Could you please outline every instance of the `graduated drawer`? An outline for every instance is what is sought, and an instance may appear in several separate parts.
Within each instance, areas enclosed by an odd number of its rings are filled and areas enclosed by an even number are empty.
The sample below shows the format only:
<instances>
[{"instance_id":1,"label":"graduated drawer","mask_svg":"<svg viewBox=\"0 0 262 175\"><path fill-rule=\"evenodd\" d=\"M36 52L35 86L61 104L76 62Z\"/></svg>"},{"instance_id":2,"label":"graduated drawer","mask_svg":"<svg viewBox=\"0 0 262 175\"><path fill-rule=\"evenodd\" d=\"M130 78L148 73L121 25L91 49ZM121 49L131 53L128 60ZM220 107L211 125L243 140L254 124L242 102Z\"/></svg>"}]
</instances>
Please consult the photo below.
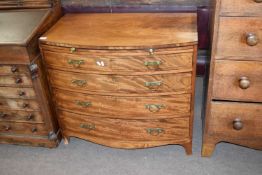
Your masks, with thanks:
<instances>
[{"instance_id":1,"label":"graduated drawer","mask_svg":"<svg viewBox=\"0 0 262 175\"><path fill-rule=\"evenodd\" d=\"M95 116L100 116L102 117L107 116L111 116L117 118L125 118L129 117L136 118L146 118L148 119L169 117L177 117L186 116L190 115L190 106L191 96L190 94L172 95L166 96L144 97L132 97L110 96L96 95L76 93L72 93L65 91L55 91L54 96L56 101L57 107L61 109L70 111L81 114Z\"/></svg>"},{"instance_id":2,"label":"graduated drawer","mask_svg":"<svg viewBox=\"0 0 262 175\"><path fill-rule=\"evenodd\" d=\"M44 124L35 124L23 123L5 122L0 122L0 133L5 134L20 134L37 135L48 135L48 133L46 129Z\"/></svg>"},{"instance_id":3,"label":"graduated drawer","mask_svg":"<svg viewBox=\"0 0 262 175\"><path fill-rule=\"evenodd\" d=\"M0 121L6 121L23 122L29 122L42 123L44 122L43 119L42 115L38 112L32 111L33 112L19 111L6 110L0 109Z\"/></svg>"},{"instance_id":4,"label":"graduated drawer","mask_svg":"<svg viewBox=\"0 0 262 175\"><path fill-rule=\"evenodd\" d=\"M239 101L245 101L262 102L262 62L254 61L242 61L216 60L215 65L213 83L213 99L228 100Z\"/></svg>"},{"instance_id":5,"label":"graduated drawer","mask_svg":"<svg viewBox=\"0 0 262 175\"><path fill-rule=\"evenodd\" d=\"M82 55L61 53L46 51L44 51L45 60L48 67L77 72L117 72L121 71L126 72L134 72L157 71L164 71L173 70L188 71L192 70L192 62L193 52L187 53L170 54L153 56L147 55L129 55L123 56L125 55L110 55L110 53L107 55L95 55L90 54Z\"/></svg>"},{"instance_id":6,"label":"graduated drawer","mask_svg":"<svg viewBox=\"0 0 262 175\"><path fill-rule=\"evenodd\" d=\"M0 76L0 86L14 86L19 87L26 86L31 87L32 85L32 83L31 76L26 74L21 74L17 75L6 75Z\"/></svg>"},{"instance_id":7,"label":"graduated drawer","mask_svg":"<svg viewBox=\"0 0 262 175\"><path fill-rule=\"evenodd\" d=\"M118 140L127 141L135 140L140 141L175 140L184 140L189 138L189 117L185 118L175 118L155 120L126 120L120 119L100 118L80 115L63 111L59 111L59 119L63 133L73 134L79 137L84 136L82 137L88 136L98 138Z\"/></svg>"},{"instance_id":8,"label":"graduated drawer","mask_svg":"<svg viewBox=\"0 0 262 175\"><path fill-rule=\"evenodd\" d=\"M12 75L25 74L30 75L30 72L27 66L21 65L0 65L0 75Z\"/></svg>"},{"instance_id":9,"label":"graduated drawer","mask_svg":"<svg viewBox=\"0 0 262 175\"><path fill-rule=\"evenodd\" d=\"M225 59L246 60L262 60L262 18L260 17L221 17L220 20L218 42L217 41L216 58L220 59L227 58Z\"/></svg>"},{"instance_id":10,"label":"graduated drawer","mask_svg":"<svg viewBox=\"0 0 262 175\"><path fill-rule=\"evenodd\" d=\"M53 87L65 89L80 92L86 92L109 93L134 93L139 94L150 93L154 92L155 93L181 92L191 92L191 81L192 77L191 73L181 73L177 74L173 73L166 74L146 75L138 75L134 76L122 75L109 75L87 74L75 73L52 70L49 70L49 78L50 82Z\"/></svg>"},{"instance_id":11,"label":"graduated drawer","mask_svg":"<svg viewBox=\"0 0 262 175\"><path fill-rule=\"evenodd\" d=\"M220 14L224 16L262 16L262 1L260 0L221 0L221 12Z\"/></svg>"},{"instance_id":12,"label":"graduated drawer","mask_svg":"<svg viewBox=\"0 0 262 175\"><path fill-rule=\"evenodd\" d=\"M16 98L31 99L36 97L36 95L34 89L30 88L23 88L7 87L0 87L0 98Z\"/></svg>"},{"instance_id":13,"label":"graduated drawer","mask_svg":"<svg viewBox=\"0 0 262 175\"><path fill-rule=\"evenodd\" d=\"M260 138L260 142L262 142L262 104L250 103L244 103L224 102L211 102L211 117L209 120L209 125L208 127L209 133L216 135L220 135L224 137L229 137L235 139L240 139L244 138L251 139Z\"/></svg>"},{"instance_id":14,"label":"graduated drawer","mask_svg":"<svg viewBox=\"0 0 262 175\"><path fill-rule=\"evenodd\" d=\"M0 110L6 109L9 110L24 110L26 111L39 110L39 106L37 102L35 100L19 99L6 99L0 98Z\"/></svg>"}]
</instances>

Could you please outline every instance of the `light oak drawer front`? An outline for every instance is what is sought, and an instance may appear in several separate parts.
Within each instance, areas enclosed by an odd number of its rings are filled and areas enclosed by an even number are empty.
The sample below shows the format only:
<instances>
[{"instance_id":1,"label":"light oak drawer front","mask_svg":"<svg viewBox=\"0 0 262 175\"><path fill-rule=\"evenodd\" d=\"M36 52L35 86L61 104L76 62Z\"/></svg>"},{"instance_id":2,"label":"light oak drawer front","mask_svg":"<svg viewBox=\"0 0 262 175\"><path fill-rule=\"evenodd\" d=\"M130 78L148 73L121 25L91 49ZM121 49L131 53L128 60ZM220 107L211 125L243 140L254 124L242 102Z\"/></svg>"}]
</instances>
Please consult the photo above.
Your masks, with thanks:
<instances>
[{"instance_id":1,"label":"light oak drawer front","mask_svg":"<svg viewBox=\"0 0 262 175\"><path fill-rule=\"evenodd\" d=\"M126 117L135 118L144 118L151 119L155 118L174 117L188 116L190 113L190 104L191 96L190 94L174 95L167 96L145 97L128 97L106 96L94 95L75 93L63 92L55 91L55 97L56 103L58 108L71 111L82 114L86 115L99 116L103 117L106 116L111 116L117 118L128 118Z\"/></svg>"},{"instance_id":2,"label":"light oak drawer front","mask_svg":"<svg viewBox=\"0 0 262 175\"><path fill-rule=\"evenodd\" d=\"M15 65L0 65L0 75L12 75L25 74L30 75L30 74L29 70L27 66Z\"/></svg>"},{"instance_id":3,"label":"light oak drawer front","mask_svg":"<svg viewBox=\"0 0 262 175\"><path fill-rule=\"evenodd\" d=\"M26 111L39 110L39 106L37 102L33 100L28 100L12 99L1 99L0 97L0 109L4 109L17 110L22 110Z\"/></svg>"},{"instance_id":4,"label":"light oak drawer front","mask_svg":"<svg viewBox=\"0 0 262 175\"><path fill-rule=\"evenodd\" d=\"M216 102L212 102L211 107L211 117L209 120L209 124L208 128L211 134L220 135L237 139L245 138L250 139L260 138L260 142L262 142L262 105L253 103L244 103Z\"/></svg>"},{"instance_id":5,"label":"light oak drawer front","mask_svg":"<svg viewBox=\"0 0 262 175\"><path fill-rule=\"evenodd\" d=\"M192 70L192 61L193 53L188 53L176 54L153 56L155 55L149 56L106 56L86 55L88 56L81 55L67 54L45 51L44 53L46 62L48 67L61 69L64 70L68 70L76 72L116 72L120 71L127 72L133 72L156 71L164 71L173 70L188 71Z\"/></svg>"},{"instance_id":6,"label":"light oak drawer front","mask_svg":"<svg viewBox=\"0 0 262 175\"><path fill-rule=\"evenodd\" d=\"M262 62L252 61L216 61L215 64L213 88L213 99L230 100L239 101L245 101L262 102Z\"/></svg>"},{"instance_id":7,"label":"light oak drawer front","mask_svg":"<svg viewBox=\"0 0 262 175\"><path fill-rule=\"evenodd\" d=\"M59 118L63 132L76 133L80 136L83 135L83 136L87 135L91 137L103 138L106 139L125 140L152 141L184 139L189 139L189 117L185 118L162 119L160 120L129 120L117 119L101 118L85 116L77 115L77 114L60 111L59 114Z\"/></svg>"},{"instance_id":8,"label":"light oak drawer front","mask_svg":"<svg viewBox=\"0 0 262 175\"><path fill-rule=\"evenodd\" d=\"M222 0L221 5L221 15L226 16L262 16L262 1L260 0Z\"/></svg>"},{"instance_id":9,"label":"light oak drawer front","mask_svg":"<svg viewBox=\"0 0 262 175\"><path fill-rule=\"evenodd\" d=\"M34 124L22 123L4 122L0 122L0 133L5 134L21 134L38 135L48 135L48 133L46 129L44 124Z\"/></svg>"},{"instance_id":10,"label":"light oak drawer front","mask_svg":"<svg viewBox=\"0 0 262 175\"><path fill-rule=\"evenodd\" d=\"M70 73L59 71L49 70L50 78L50 82L53 87L60 88L81 92L86 92L109 93L134 93L138 94L151 93L156 93L179 92L191 92L191 73L171 74L148 75L134 76L105 75L89 74Z\"/></svg>"},{"instance_id":11,"label":"light oak drawer front","mask_svg":"<svg viewBox=\"0 0 262 175\"><path fill-rule=\"evenodd\" d=\"M24 86L32 86L32 81L30 76L25 74L20 74L22 75L10 75L0 76L0 86L19 86L17 87Z\"/></svg>"},{"instance_id":12,"label":"light oak drawer front","mask_svg":"<svg viewBox=\"0 0 262 175\"><path fill-rule=\"evenodd\" d=\"M233 59L242 60L262 60L262 17L233 17L229 18L225 17L221 17L220 20L218 41L217 45L216 58L220 59L221 58Z\"/></svg>"},{"instance_id":13,"label":"light oak drawer front","mask_svg":"<svg viewBox=\"0 0 262 175\"><path fill-rule=\"evenodd\" d=\"M42 114L41 116L40 112L36 112L32 111L32 112L19 111L5 110L1 109L0 112L0 121L5 121L22 122L28 122L33 123L33 122L37 123L41 123L45 122L43 120Z\"/></svg>"},{"instance_id":14,"label":"light oak drawer front","mask_svg":"<svg viewBox=\"0 0 262 175\"><path fill-rule=\"evenodd\" d=\"M21 88L5 87L0 87L0 98L18 98L27 99L31 99L35 98L36 95L34 89L30 88Z\"/></svg>"}]
</instances>

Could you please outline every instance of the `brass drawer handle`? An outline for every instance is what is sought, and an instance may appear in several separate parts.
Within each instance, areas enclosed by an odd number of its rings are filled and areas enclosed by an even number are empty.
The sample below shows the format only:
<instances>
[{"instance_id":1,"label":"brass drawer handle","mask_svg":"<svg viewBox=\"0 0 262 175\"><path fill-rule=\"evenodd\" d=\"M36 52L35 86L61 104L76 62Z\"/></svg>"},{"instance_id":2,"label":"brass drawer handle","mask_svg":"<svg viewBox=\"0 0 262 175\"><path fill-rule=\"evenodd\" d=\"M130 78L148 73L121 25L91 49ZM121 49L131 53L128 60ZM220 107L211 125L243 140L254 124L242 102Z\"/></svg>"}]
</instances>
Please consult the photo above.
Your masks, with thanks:
<instances>
[{"instance_id":1,"label":"brass drawer handle","mask_svg":"<svg viewBox=\"0 0 262 175\"><path fill-rule=\"evenodd\" d=\"M159 66L163 63L160 61L145 61L144 64L146 66Z\"/></svg>"},{"instance_id":2,"label":"brass drawer handle","mask_svg":"<svg viewBox=\"0 0 262 175\"><path fill-rule=\"evenodd\" d=\"M70 60L72 59L68 60L68 64L71 65L72 65L77 68L86 63L85 62L84 60Z\"/></svg>"},{"instance_id":3,"label":"brass drawer handle","mask_svg":"<svg viewBox=\"0 0 262 175\"><path fill-rule=\"evenodd\" d=\"M162 81L157 81L155 82L145 82L145 86L151 88L158 87L162 85Z\"/></svg>"},{"instance_id":4,"label":"brass drawer handle","mask_svg":"<svg viewBox=\"0 0 262 175\"><path fill-rule=\"evenodd\" d=\"M242 130L244 126L244 125L240 118L236 118L233 122L233 129L238 130Z\"/></svg>"},{"instance_id":5,"label":"brass drawer handle","mask_svg":"<svg viewBox=\"0 0 262 175\"><path fill-rule=\"evenodd\" d=\"M87 83L87 81L85 80L72 80L71 82L76 85L82 87L86 85Z\"/></svg>"},{"instance_id":6,"label":"brass drawer handle","mask_svg":"<svg viewBox=\"0 0 262 175\"><path fill-rule=\"evenodd\" d=\"M70 47L70 53L72 53L76 52L76 48L72 47L71 49Z\"/></svg>"},{"instance_id":7,"label":"brass drawer handle","mask_svg":"<svg viewBox=\"0 0 262 175\"><path fill-rule=\"evenodd\" d=\"M239 87L242 89L248 89L249 88L251 83L249 79L246 77L241 77L239 80Z\"/></svg>"},{"instance_id":8,"label":"brass drawer handle","mask_svg":"<svg viewBox=\"0 0 262 175\"><path fill-rule=\"evenodd\" d=\"M152 135L153 136L158 136L160 134L165 132L166 131L162 128L147 128L146 130L148 134Z\"/></svg>"},{"instance_id":9,"label":"brass drawer handle","mask_svg":"<svg viewBox=\"0 0 262 175\"><path fill-rule=\"evenodd\" d=\"M165 108L165 105L161 104L146 104L145 107L147 109L151 112L155 113L160 111L160 110Z\"/></svg>"},{"instance_id":10,"label":"brass drawer handle","mask_svg":"<svg viewBox=\"0 0 262 175\"><path fill-rule=\"evenodd\" d=\"M91 102L77 101L76 100L76 105L86 108L87 107L89 107L93 104Z\"/></svg>"},{"instance_id":11,"label":"brass drawer handle","mask_svg":"<svg viewBox=\"0 0 262 175\"><path fill-rule=\"evenodd\" d=\"M258 44L259 40L257 35L253 33L248 33L246 36L246 41L249 46L254 46Z\"/></svg>"},{"instance_id":12,"label":"brass drawer handle","mask_svg":"<svg viewBox=\"0 0 262 175\"><path fill-rule=\"evenodd\" d=\"M154 55L154 49L150 48L152 49L147 50L149 51L149 55L152 56Z\"/></svg>"},{"instance_id":13,"label":"brass drawer handle","mask_svg":"<svg viewBox=\"0 0 262 175\"><path fill-rule=\"evenodd\" d=\"M97 129L96 128L95 124L80 124L80 128L87 129L89 131Z\"/></svg>"},{"instance_id":14,"label":"brass drawer handle","mask_svg":"<svg viewBox=\"0 0 262 175\"><path fill-rule=\"evenodd\" d=\"M262 0L253 0L257 3L262 3Z\"/></svg>"}]
</instances>

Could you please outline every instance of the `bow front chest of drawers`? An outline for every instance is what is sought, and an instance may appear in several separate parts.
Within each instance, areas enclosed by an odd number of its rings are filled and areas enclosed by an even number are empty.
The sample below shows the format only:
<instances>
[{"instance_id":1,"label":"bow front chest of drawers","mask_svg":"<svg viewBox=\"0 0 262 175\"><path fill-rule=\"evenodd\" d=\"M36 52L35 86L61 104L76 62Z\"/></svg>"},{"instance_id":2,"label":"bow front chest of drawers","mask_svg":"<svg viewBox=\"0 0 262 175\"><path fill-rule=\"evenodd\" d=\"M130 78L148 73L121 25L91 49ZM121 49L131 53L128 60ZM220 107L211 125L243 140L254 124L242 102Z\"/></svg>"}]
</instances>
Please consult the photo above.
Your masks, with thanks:
<instances>
[{"instance_id":1,"label":"bow front chest of drawers","mask_svg":"<svg viewBox=\"0 0 262 175\"><path fill-rule=\"evenodd\" d=\"M56 0L38 0L34 1L22 0L6 0L0 2L0 89L0 143L4 143L48 147L56 147L60 140L57 134L59 130L57 122L49 102L51 103L50 94L48 90L47 83L41 60L38 44L38 39L60 16L60 2Z\"/></svg>"},{"instance_id":2,"label":"bow front chest of drawers","mask_svg":"<svg viewBox=\"0 0 262 175\"><path fill-rule=\"evenodd\" d=\"M210 156L214 150L216 144L223 141L241 145L258 149L262 149L262 0L212 0L214 9L213 20L213 32L212 55L210 67L209 85L207 93L206 114L202 156Z\"/></svg>"},{"instance_id":3,"label":"bow front chest of drawers","mask_svg":"<svg viewBox=\"0 0 262 175\"><path fill-rule=\"evenodd\" d=\"M48 74L48 79L51 86L54 103L55 102L62 133L66 143L71 135L72 136L84 139L111 147L132 149L133 148L144 148L170 144L179 144L184 146L189 155L192 151L192 130L195 72L197 35L196 28L196 16L192 14L182 14L67 14L40 39L41 49Z\"/></svg>"}]
</instances>

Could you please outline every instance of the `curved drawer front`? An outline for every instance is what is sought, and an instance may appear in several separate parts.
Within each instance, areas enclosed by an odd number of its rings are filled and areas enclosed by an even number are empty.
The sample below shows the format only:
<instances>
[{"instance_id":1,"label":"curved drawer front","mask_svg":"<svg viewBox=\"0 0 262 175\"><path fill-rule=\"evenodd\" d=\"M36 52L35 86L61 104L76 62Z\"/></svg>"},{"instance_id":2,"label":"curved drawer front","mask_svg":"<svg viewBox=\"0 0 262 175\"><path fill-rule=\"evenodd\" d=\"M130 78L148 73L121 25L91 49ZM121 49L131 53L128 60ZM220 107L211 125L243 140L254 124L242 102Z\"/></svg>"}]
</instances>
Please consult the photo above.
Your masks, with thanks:
<instances>
[{"instance_id":1,"label":"curved drawer front","mask_svg":"<svg viewBox=\"0 0 262 175\"><path fill-rule=\"evenodd\" d=\"M10 75L0 76L0 86L15 86L19 87L26 86L24 87L28 86L32 86L32 81L30 76L25 74L20 74L22 75Z\"/></svg>"},{"instance_id":2,"label":"curved drawer front","mask_svg":"<svg viewBox=\"0 0 262 175\"><path fill-rule=\"evenodd\" d=\"M68 73L60 71L49 70L50 80L53 87L76 91L79 92L86 92L109 93L134 93L138 94L151 93L157 93L180 92L191 92L191 73L171 74L150 75L132 76L107 75L86 74L72 73Z\"/></svg>"},{"instance_id":3,"label":"curved drawer front","mask_svg":"<svg viewBox=\"0 0 262 175\"><path fill-rule=\"evenodd\" d=\"M240 100L241 101L245 101L262 102L262 62L252 61L215 61L214 79L213 94L213 99L230 100L236 101Z\"/></svg>"},{"instance_id":4,"label":"curved drawer front","mask_svg":"<svg viewBox=\"0 0 262 175\"><path fill-rule=\"evenodd\" d=\"M29 70L27 66L17 65L0 65L0 75L14 75L23 74L30 75L30 74Z\"/></svg>"},{"instance_id":5,"label":"curved drawer front","mask_svg":"<svg viewBox=\"0 0 262 175\"><path fill-rule=\"evenodd\" d=\"M63 133L71 133L79 137L84 136L82 137L88 136L96 138L111 139L126 141L130 140L145 141L150 141L173 140L182 140L189 139L189 117L185 118L159 119L161 120L127 120L117 119L101 118L85 116L80 115L63 111L59 111L59 118L61 125Z\"/></svg>"},{"instance_id":6,"label":"curved drawer front","mask_svg":"<svg viewBox=\"0 0 262 175\"><path fill-rule=\"evenodd\" d=\"M221 15L226 16L262 16L262 1L260 0L222 0L221 5Z\"/></svg>"},{"instance_id":7,"label":"curved drawer front","mask_svg":"<svg viewBox=\"0 0 262 175\"><path fill-rule=\"evenodd\" d=\"M112 56L104 55L99 56L95 55L80 55L57 53L48 51L44 51L45 60L48 67L55 68L77 72L116 72L120 71L127 72L134 72L157 71L164 71L173 70L188 71L192 70L192 59L193 55L191 51L191 53L186 53L163 55L133 56L128 55L126 56L110 55Z\"/></svg>"},{"instance_id":8,"label":"curved drawer front","mask_svg":"<svg viewBox=\"0 0 262 175\"><path fill-rule=\"evenodd\" d=\"M216 55L216 58L223 59L223 58L241 60L262 60L262 18L260 17L230 17L232 18L220 17L220 25L219 32Z\"/></svg>"},{"instance_id":9,"label":"curved drawer front","mask_svg":"<svg viewBox=\"0 0 262 175\"><path fill-rule=\"evenodd\" d=\"M17 98L28 99L32 99L36 97L36 95L34 89L30 88L21 88L5 87L0 87L0 98Z\"/></svg>"},{"instance_id":10,"label":"curved drawer front","mask_svg":"<svg viewBox=\"0 0 262 175\"><path fill-rule=\"evenodd\" d=\"M12 99L1 99L0 97L0 109L5 109L9 110L7 109L14 110L22 110L26 111L39 110L39 106L37 102L34 100L28 100Z\"/></svg>"},{"instance_id":11,"label":"curved drawer front","mask_svg":"<svg viewBox=\"0 0 262 175\"><path fill-rule=\"evenodd\" d=\"M39 135L48 135L48 133L46 129L44 124L34 124L22 123L4 122L0 122L0 133L7 134L22 134Z\"/></svg>"},{"instance_id":12,"label":"curved drawer front","mask_svg":"<svg viewBox=\"0 0 262 175\"><path fill-rule=\"evenodd\" d=\"M211 134L220 135L227 138L228 137L236 139L241 139L245 138L248 139L253 138L251 139L259 138L261 143L262 139L262 124L261 126L262 120L262 105L253 103L243 103L223 102L211 102L211 117L210 122L208 127Z\"/></svg>"},{"instance_id":13,"label":"curved drawer front","mask_svg":"<svg viewBox=\"0 0 262 175\"><path fill-rule=\"evenodd\" d=\"M43 123L44 121L42 115L38 112L31 111L33 112L18 111L6 110L0 109L0 121L8 121L23 122L27 122Z\"/></svg>"},{"instance_id":14,"label":"curved drawer front","mask_svg":"<svg viewBox=\"0 0 262 175\"><path fill-rule=\"evenodd\" d=\"M190 104L191 96L190 94L174 95L167 96L147 97L121 97L109 96L93 95L83 94L64 92L55 91L55 98L58 108L75 112L76 113L95 116L111 116L117 118L125 118L129 117L134 118L146 118L150 119L154 118L175 117L188 116L190 113Z\"/></svg>"}]
</instances>

